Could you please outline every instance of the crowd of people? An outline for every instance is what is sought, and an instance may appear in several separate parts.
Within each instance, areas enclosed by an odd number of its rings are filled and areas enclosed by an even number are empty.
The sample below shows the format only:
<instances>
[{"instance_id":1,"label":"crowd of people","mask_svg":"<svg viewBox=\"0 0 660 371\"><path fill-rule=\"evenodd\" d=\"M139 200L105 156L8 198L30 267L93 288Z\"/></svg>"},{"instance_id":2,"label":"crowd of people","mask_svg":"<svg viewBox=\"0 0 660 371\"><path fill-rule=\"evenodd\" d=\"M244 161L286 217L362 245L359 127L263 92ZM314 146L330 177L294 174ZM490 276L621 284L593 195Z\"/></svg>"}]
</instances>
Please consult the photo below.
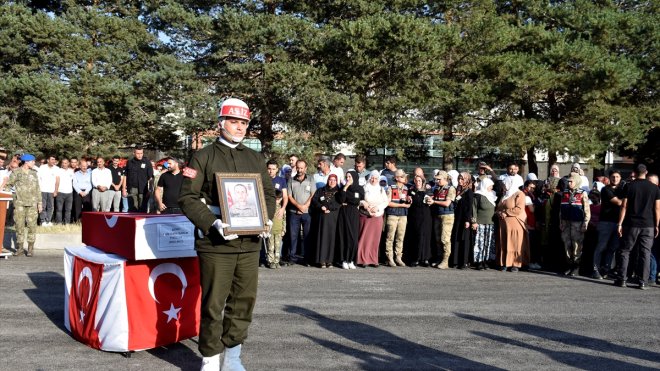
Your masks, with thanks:
<instances>
[{"instance_id":1,"label":"crowd of people","mask_svg":"<svg viewBox=\"0 0 660 371\"><path fill-rule=\"evenodd\" d=\"M182 181L180 169L182 162L174 158L167 158L163 164L158 166L144 157L144 149L135 147L132 159L125 160L117 156L107 159L102 157L92 158L58 158L52 155L38 161L35 156L28 154L17 155L10 158L5 167L5 160L0 158L0 190L12 193L14 197L8 210L7 221L15 225L17 237L15 256L26 255L33 256L36 226L49 227L55 224L67 224L79 222L84 211L162 213L181 213L178 203L178 196ZM28 241L28 251L23 248L25 236ZM3 249L4 253L11 252Z\"/></svg>"},{"instance_id":2,"label":"crowd of people","mask_svg":"<svg viewBox=\"0 0 660 371\"><path fill-rule=\"evenodd\" d=\"M631 265L621 247L623 234L618 225L657 227L654 195L648 194L649 203L634 206L645 215L619 219L629 186L639 180L657 186L658 175L647 173L643 164L625 182L620 172L615 170L590 182L583 173L579 163L573 164L570 174L561 177L557 165L551 166L549 178L540 180L532 173L523 179L516 164L509 164L506 174L498 175L484 162L480 162L474 173L438 170L428 175L418 166L410 175L398 168L395 156L387 157L382 170L368 170L365 156L356 156L354 169L344 170L345 156L340 153L333 157L321 156L315 164L318 171L308 174L308 163L294 155L289 156L289 163L281 167L276 160L267 161L266 167L276 193L277 206L272 235L264 245L261 264L273 268L299 263L324 268L344 268L390 266L491 269L516 272L521 269L546 269L573 276L582 273L596 279L625 276L618 280L634 277L637 281L654 283L659 280L656 259L658 252L656 232L652 233L649 252L630 249L639 273L632 268L624 274L617 274L617 252L622 256L620 264ZM29 256L33 254L34 224L45 226L78 222L83 211L181 213L178 198L183 178L181 161L170 157L160 167L145 158L143 148L135 148L131 159L123 161L120 157L87 159L46 157L37 168L35 159L15 157L0 165L0 189L15 192L15 185L10 182L11 174L23 168L30 169L36 176L23 178L23 182L38 182L38 203L31 201L39 217L26 219L24 205L16 215L16 203L11 204L9 220L15 215L26 220L26 228L20 228L20 242L27 233ZM590 254L584 260L583 250ZM650 245L642 238L642 245Z\"/></svg>"},{"instance_id":3,"label":"crowd of people","mask_svg":"<svg viewBox=\"0 0 660 371\"><path fill-rule=\"evenodd\" d=\"M321 268L392 267L415 267L491 269L514 272L523 269L544 269L570 276L584 274L596 279L613 278L619 286L632 278L642 288L657 281L658 225L660 218L660 194L657 175L647 173L646 166L639 164L626 182L616 169L590 183L579 163L572 164L570 173L561 177L558 166L552 165L549 178L540 180L531 172L524 180L518 173L520 168L514 163L508 164L506 174L497 175L485 162L480 162L474 173L438 170L428 175L419 166L410 174L398 168L396 157L387 157L382 170L368 170L365 156L356 156L354 169L344 171L345 156L340 153L333 157L320 156L315 164L318 172L308 174L308 162L295 155L289 156L289 162L280 169L276 161L268 161L269 174L277 193L278 210L276 217L280 233L274 233L262 258L262 264L274 269L293 264L302 264Z\"/></svg>"}]
</instances>

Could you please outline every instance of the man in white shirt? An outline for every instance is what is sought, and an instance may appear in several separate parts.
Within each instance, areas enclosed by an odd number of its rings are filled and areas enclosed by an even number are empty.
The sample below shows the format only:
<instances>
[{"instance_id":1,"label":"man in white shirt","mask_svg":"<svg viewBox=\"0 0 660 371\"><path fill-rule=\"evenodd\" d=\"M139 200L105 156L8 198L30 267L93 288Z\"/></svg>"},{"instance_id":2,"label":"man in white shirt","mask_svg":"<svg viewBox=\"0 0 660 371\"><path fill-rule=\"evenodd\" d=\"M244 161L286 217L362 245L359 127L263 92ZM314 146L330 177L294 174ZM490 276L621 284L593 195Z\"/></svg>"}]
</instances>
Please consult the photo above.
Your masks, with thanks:
<instances>
[{"instance_id":1,"label":"man in white shirt","mask_svg":"<svg viewBox=\"0 0 660 371\"><path fill-rule=\"evenodd\" d=\"M97 168L92 171L92 207L93 211L100 211L109 212L114 194L114 191L110 188L112 184L112 174L110 169L106 168L104 158L100 157L97 160Z\"/></svg>"},{"instance_id":2,"label":"man in white shirt","mask_svg":"<svg viewBox=\"0 0 660 371\"><path fill-rule=\"evenodd\" d=\"M57 160L54 155L50 155L47 159L47 163L39 167L38 172L39 183L42 196L42 200L43 210L40 214L41 226L52 226L52 219L54 211L54 200L57 195L59 186L59 179L60 169L57 165Z\"/></svg>"},{"instance_id":3,"label":"man in white shirt","mask_svg":"<svg viewBox=\"0 0 660 371\"><path fill-rule=\"evenodd\" d=\"M339 153L335 155L330 168L330 172L333 174L337 175L339 183L344 184L344 173L343 166L345 162L345 156L343 153Z\"/></svg>"},{"instance_id":4,"label":"man in white shirt","mask_svg":"<svg viewBox=\"0 0 660 371\"><path fill-rule=\"evenodd\" d=\"M70 224L71 222L73 198L73 181L74 171L70 167L70 161L67 159L62 159L59 175L59 183L57 195L55 199L55 224Z\"/></svg>"},{"instance_id":5,"label":"man in white shirt","mask_svg":"<svg viewBox=\"0 0 660 371\"><path fill-rule=\"evenodd\" d=\"M499 179L503 181L504 181L509 177L513 178L513 183L512 187L516 188L514 189L519 189L524 186L524 181L522 177L518 174L519 168L517 164L515 163L510 163L507 167L507 173L500 176Z\"/></svg>"}]
</instances>

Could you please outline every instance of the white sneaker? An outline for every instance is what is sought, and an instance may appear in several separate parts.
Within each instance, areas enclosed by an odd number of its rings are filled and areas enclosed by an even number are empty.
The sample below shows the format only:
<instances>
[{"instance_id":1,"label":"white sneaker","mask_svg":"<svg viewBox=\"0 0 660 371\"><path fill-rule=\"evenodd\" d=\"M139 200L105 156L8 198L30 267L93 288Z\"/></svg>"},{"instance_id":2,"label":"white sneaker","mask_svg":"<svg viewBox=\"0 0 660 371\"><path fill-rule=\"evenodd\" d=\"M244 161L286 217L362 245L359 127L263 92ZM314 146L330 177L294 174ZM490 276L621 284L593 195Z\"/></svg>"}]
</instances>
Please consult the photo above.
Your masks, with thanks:
<instances>
[{"instance_id":1,"label":"white sneaker","mask_svg":"<svg viewBox=\"0 0 660 371\"><path fill-rule=\"evenodd\" d=\"M348 263L344 261L343 263L342 261L342 269L349 269L349 267Z\"/></svg>"},{"instance_id":2,"label":"white sneaker","mask_svg":"<svg viewBox=\"0 0 660 371\"><path fill-rule=\"evenodd\" d=\"M356 269L356 267L353 262L349 262L348 266L350 270L351 269Z\"/></svg>"},{"instance_id":3,"label":"white sneaker","mask_svg":"<svg viewBox=\"0 0 660 371\"><path fill-rule=\"evenodd\" d=\"M220 369L222 371L246 371L240 359L241 345L238 345L232 348L226 348L224 353L224 357L222 365Z\"/></svg>"},{"instance_id":4,"label":"white sneaker","mask_svg":"<svg viewBox=\"0 0 660 371\"><path fill-rule=\"evenodd\" d=\"M202 364L200 370L201 371L218 371L220 366L220 354L218 354L211 357L203 357L202 360Z\"/></svg>"}]
</instances>

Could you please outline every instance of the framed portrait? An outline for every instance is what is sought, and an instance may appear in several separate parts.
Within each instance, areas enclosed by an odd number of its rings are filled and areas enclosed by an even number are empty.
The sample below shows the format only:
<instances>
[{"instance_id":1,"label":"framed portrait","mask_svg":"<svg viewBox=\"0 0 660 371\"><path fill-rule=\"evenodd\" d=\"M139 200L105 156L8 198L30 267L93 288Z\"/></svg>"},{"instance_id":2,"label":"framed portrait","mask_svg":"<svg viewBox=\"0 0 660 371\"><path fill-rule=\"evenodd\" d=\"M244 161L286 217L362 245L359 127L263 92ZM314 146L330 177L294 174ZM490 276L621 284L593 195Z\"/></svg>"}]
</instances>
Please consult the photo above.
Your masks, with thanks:
<instances>
[{"instance_id":1,"label":"framed portrait","mask_svg":"<svg viewBox=\"0 0 660 371\"><path fill-rule=\"evenodd\" d=\"M217 172L215 175L217 185L219 200L219 204L223 222L230 225L224 229L224 234L251 235L256 235L267 230L267 223L268 219L261 174L257 173L225 173Z\"/></svg>"}]
</instances>

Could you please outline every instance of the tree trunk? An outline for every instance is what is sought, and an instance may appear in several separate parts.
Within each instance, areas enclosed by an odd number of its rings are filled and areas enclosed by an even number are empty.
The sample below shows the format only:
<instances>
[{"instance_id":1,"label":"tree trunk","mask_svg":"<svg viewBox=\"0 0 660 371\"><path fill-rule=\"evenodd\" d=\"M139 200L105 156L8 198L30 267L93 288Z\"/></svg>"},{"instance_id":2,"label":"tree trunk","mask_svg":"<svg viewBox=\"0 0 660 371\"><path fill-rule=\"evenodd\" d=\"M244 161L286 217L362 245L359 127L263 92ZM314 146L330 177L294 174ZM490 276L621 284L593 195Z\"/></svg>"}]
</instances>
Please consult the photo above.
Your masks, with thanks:
<instances>
[{"instance_id":1,"label":"tree trunk","mask_svg":"<svg viewBox=\"0 0 660 371\"><path fill-rule=\"evenodd\" d=\"M528 173L533 173L538 176L539 174L538 169L538 165L536 161L535 152L535 147L533 146L527 149L527 157Z\"/></svg>"}]
</instances>

